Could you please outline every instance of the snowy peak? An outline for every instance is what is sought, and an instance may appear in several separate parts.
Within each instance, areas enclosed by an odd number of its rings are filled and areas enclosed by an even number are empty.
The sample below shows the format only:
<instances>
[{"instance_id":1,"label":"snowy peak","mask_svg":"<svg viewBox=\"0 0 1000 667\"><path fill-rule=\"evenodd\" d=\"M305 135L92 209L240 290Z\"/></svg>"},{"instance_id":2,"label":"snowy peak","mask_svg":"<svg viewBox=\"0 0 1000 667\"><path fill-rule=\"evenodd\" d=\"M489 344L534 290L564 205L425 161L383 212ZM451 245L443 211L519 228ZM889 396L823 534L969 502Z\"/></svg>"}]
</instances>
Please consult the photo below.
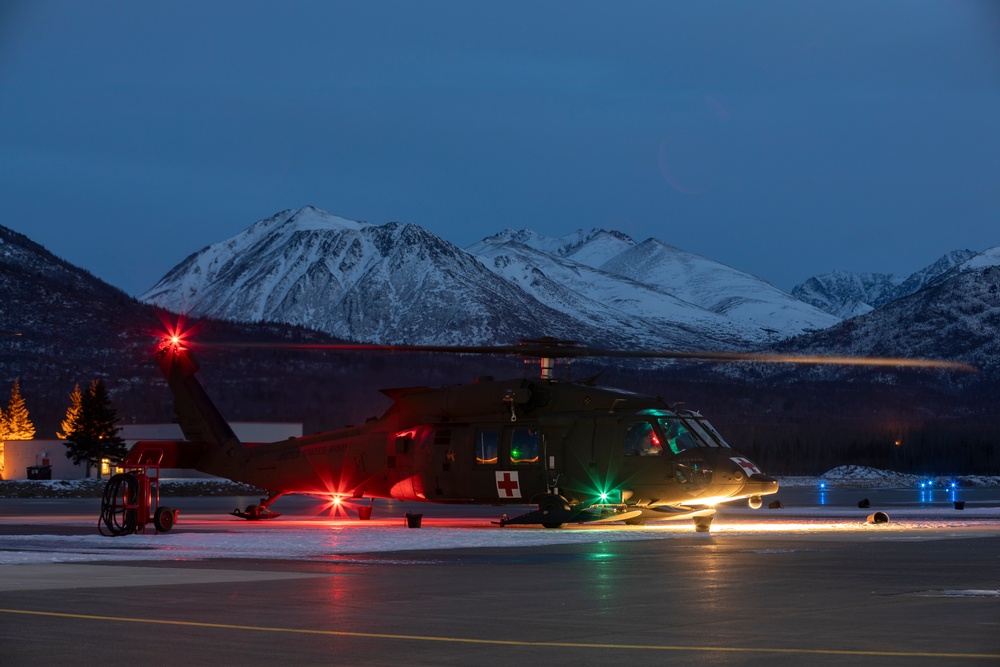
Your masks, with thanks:
<instances>
[{"instance_id":1,"label":"snowy peak","mask_svg":"<svg viewBox=\"0 0 1000 667\"><path fill-rule=\"evenodd\" d=\"M625 344L628 340L563 314L538 301L512 283L491 272L473 256L416 225L397 223L378 225L345 221L314 209L285 212L259 222L229 240L214 244L184 260L141 298L176 312L241 321L274 321L301 325L351 340L390 343L437 344L486 344L548 334L566 338L578 335L606 344Z\"/></svg>"},{"instance_id":2,"label":"snowy peak","mask_svg":"<svg viewBox=\"0 0 1000 667\"><path fill-rule=\"evenodd\" d=\"M759 328L770 336L786 337L807 330L821 329L836 323L836 318L796 299L759 278L699 255L681 250L656 239L651 238L623 252L601 265L602 270L649 284L692 304L750 326Z\"/></svg>"},{"instance_id":3,"label":"snowy peak","mask_svg":"<svg viewBox=\"0 0 1000 667\"><path fill-rule=\"evenodd\" d=\"M309 327L341 338L386 343L452 344L457 343L509 343L524 337L551 335L611 346L734 349L758 347L786 337L831 325L837 320L747 274L653 239L638 244L624 233L599 229L583 230L558 238L509 228L463 251L416 225L393 223L379 225L345 220L310 206L262 219L230 239L212 245L185 259L141 298L176 312L240 321L277 321Z\"/></svg>"},{"instance_id":4,"label":"snowy peak","mask_svg":"<svg viewBox=\"0 0 1000 667\"><path fill-rule=\"evenodd\" d=\"M975 257L977 253L967 250L956 250L945 255L935 262L904 279L894 274L836 271L816 276L793 288L792 295L842 319L864 314L898 299L915 293L955 267Z\"/></svg>"},{"instance_id":5,"label":"snowy peak","mask_svg":"<svg viewBox=\"0 0 1000 667\"><path fill-rule=\"evenodd\" d=\"M1000 310L1000 247L976 255L955 268L942 274L919 291L896 299L868 313L839 324L825 331L793 341L791 351L806 353L832 353L859 356L874 356L948 359L965 362L982 369L995 369L1000 355L1000 320L996 317Z\"/></svg>"},{"instance_id":6,"label":"snowy peak","mask_svg":"<svg viewBox=\"0 0 1000 667\"><path fill-rule=\"evenodd\" d=\"M143 296L143 300L177 312L244 322L271 321L300 325L344 339L391 344L497 344L546 335L584 341L594 346L687 349L759 349L791 337L832 328L843 316L856 315L898 298L900 288L931 290L950 277L1000 264L1000 248L977 255L966 251L952 253L904 281L893 275L836 273L810 280L808 298L833 314L786 293L756 277L653 238L638 243L620 232L599 229L581 230L559 238L508 228L463 250L416 225L394 222L381 225L347 220L312 207L280 212L188 257Z\"/></svg>"},{"instance_id":7,"label":"snowy peak","mask_svg":"<svg viewBox=\"0 0 1000 667\"><path fill-rule=\"evenodd\" d=\"M467 248L495 273L517 283L544 303L560 303L564 309L591 313L612 307L627 319L618 325L623 331L645 325L663 333L681 328L701 332L703 346L743 347L764 345L774 340L833 325L838 319L797 300L761 280L701 256L681 250L653 238L638 244L621 232L593 229L554 239L527 230L503 232ZM564 290L558 296L547 280L576 295L571 299ZM717 342L720 335L725 338L725 343Z\"/></svg>"},{"instance_id":8,"label":"snowy peak","mask_svg":"<svg viewBox=\"0 0 1000 667\"><path fill-rule=\"evenodd\" d=\"M562 237L548 237L526 229L518 230L506 229L499 233L467 248L473 254L479 254L488 245L501 245L512 242L558 257L571 259L579 263L596 268L628 248L635 245L635 241L623 232L593 228L588 231L580 230Z\"/></svg>"},{"instance_id":9,"label":"snowy peak","mask_svg":"<svg viewBox=\"0 0 1000 667\"><path fill-rule=\"evenodd\" d=\"M866 313L894 298L902 281L900 277L892 274L834 271L811 278L792 289L792 295L799 299L840 318L845 319Z\"/></svg>"},{"instance_id":10,"label":"snowy peak","mask_svg":"<svg viewBox=\"0 0 1000 667\"><path fill-rule=\"evenodd\" d=\"M329 213L312 206L308 206L295 210L287 210L254 224L245 232L250 235L270 233L279 228L289 233L301 231L327 231L360 230L373 225L369 223L350 220Z\"/></svg>"},{"instance_id":11,"label":"snowy peak","mask_svg":"<svg viewBox=\"0 0 1000 667\"><path fill-rule=\"evenodd\" d=\"M971 257L958 266L960 271L967 271L1000 266L1000 246L987 250Z\"/></svg>"},{"instance_id":12,"label":"snowy peak","mask_svg":"<svg viewBox=\"0 0 1000 667\"><path fill-rule=\"evenodd\" d=\"M360 231L373 225L367 223L348 220L331 214L311 206L307 206L296 210L287 210L265 219L261 220L226 242L227 248L233 251L256 247L265 239L272 243L278 239L289 239L298 235L314 233L338 233L346 231Z\"/></svg>"},{"instance_id":13,"label":"snowy peak","mask_svg":"<svg viewBox=\"0 0 1000 667\"><path fill-rule=\"evenodd\" d=\"M970 250L956 250L945 255L930 265L912 274L899 285L894 298L902 298L918 291L955 267L963 264L980 255ZM991 251L986 251L983 256Z\"/></svg>"},{"instance_id":14,"label":"snowy peak","mask_svg":"<svg viewBox=\"0 0 1000 667\"><path fill-rule=\"evenodd\" d=\"M634 344L645 346L668 346L689 349L707 346L730 348L742 348L757 342L758 336L752 332L748 334L740 323L679 299L651 285L598 270L569 258L554 255L512 239L501 243L495 236L470 248L484 265L498 276L514 284L537 300L577 320L607 330L627 332Z\"/></svg>"}]
</instances>

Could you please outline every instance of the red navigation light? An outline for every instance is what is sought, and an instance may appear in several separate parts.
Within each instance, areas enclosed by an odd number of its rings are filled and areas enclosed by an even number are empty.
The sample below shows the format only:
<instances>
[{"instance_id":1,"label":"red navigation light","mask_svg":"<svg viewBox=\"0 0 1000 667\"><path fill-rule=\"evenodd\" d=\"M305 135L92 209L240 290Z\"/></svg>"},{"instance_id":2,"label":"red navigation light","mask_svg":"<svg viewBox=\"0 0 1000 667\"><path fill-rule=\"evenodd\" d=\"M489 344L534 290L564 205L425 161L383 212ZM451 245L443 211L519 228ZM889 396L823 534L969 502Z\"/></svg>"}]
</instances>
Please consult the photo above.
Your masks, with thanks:
<instances>
[{"instance_id":1,"label":"red navigation light","mask_svg":"<svg viewBox=\"0 0 1000 667\"><path fill-rule=\"evenodd\" d=\"M163 319L163 329L159 336L160 340L159 349L170 349L176 351L187 349L188 347L187 339L193 331L194 327L186 327L183 318L178 318L177 322L169 322Z\"/></svg>"}]
</instances>

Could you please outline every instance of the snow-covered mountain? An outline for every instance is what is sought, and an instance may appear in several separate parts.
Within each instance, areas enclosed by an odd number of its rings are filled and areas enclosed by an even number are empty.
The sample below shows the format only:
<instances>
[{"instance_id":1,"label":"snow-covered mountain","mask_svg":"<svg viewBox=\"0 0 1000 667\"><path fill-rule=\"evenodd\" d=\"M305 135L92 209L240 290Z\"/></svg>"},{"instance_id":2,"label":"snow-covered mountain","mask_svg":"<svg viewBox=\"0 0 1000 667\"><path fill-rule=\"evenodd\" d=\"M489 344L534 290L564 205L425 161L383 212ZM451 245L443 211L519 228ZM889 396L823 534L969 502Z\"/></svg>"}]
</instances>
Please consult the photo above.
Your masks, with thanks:
<instances>
[{"instance_id":1,"label":"snow-covered mountain","mask_svg":"<svg viewBox=\"0 0 1000 667\"><path fill-rule=\"evenodd\" d=\"M347 339L385 343L462 344L509 343L525 337L548 335L600 345L694 349L747 349L834 324L837 320L751 276L653 240L638 245L624 233L593 230L553 239L532 232L507 230L464 251L417 226L398 223L379 225L346 220L309 206L261 220L237 236L208 247L187 258L140 298L144 301L186 314L243 321L276 321L307 326Z\"/></svg>"},{"instance_id":2,"label":"snow-covered mountain","mask_svg":"<svg viewBox=\"0 0 1000 667\"><path fill-rule=\"evenodd\" d=\"M481 344L497 340L514 341L523 336L542 335L543 329L563 338L581 330L580 323L532 299L514 285L496 276L470 255L417 226L390 222L382 226L342 219L309 206L296 211L286 211L258 222L234 238L209 246L187 258L140 298L176 312L242 321L274 321L299 324L352 340L392 343ZM583 333L608 343L611 337L585 326Z\"/></svg>"},{"instance_id":3,"label":"snow-covered mountain","mask_svg":"<svg viewBox=\"0 0 1000 667\"><path fill-rule=\"evenodd\" d=\"M599 267L603 270L653 285L682 299L735 321L745 328L759 330L755 337L762 341L783 338L803 331L823 329L836 323L837 319L751 275L693 253L687 252L651 238L607 260Z\"/></svg>"},{"instance_id":4,"label":"snow-covered mountain","mask_svg":"<svg viewBox=\"0 0 1000 667\"><path fill-rule=\"evenodd\" d=\"M550 290L552 281L580 298L587 298L586 309L605 307L624 312L631 322L640 317L661 322L660 327L683 326L722 334L729 340L744 339L750 346L759 346L808 330L818 330L836 323L837 319L797 300L759 279L693 253L688 253L653 239L637 244L625 234L600 230L580 231L561 238L546 237L527 230L506 231L468 247L468 251L480 257L490 269L517 283L545 303L566 302Z\"/></svg>"},{"instance_id":5,"label":"snow-covered mountain","mask_svg":"<svg viewBox=\"0 0 1000 667\"><path fill-rule=\"evenodd\" d=\"M848 320L821 332L791 341L793 349L799 352L844 354L858 356L901 356L923 358L942 358L963 361L983 369L995 368L1000 357L1000 246L977 254L946 271L918 291L894 300L864 315Z\"/></svg>"},{"instance_id":6,"label":"snow-covered mountain","mask_svg":"<svg viewBox=\"0 0 1000 667\"><path fill-rule=\"evenodd\" d=\"M492 237L466 248L498 276L514 284L537 300L575 319L629 333L634 340L644 346L661 346L668 342L671 346L692 349L702 347L744 348L757 342L757 337L737 322L679 299L672 295L647 284L600 271L584 264L539 250L514 240L501 241L498 237Z\"/></svg>"},{"instance_id":7,"label":"snow-covered mountain","mask_svg":"<svg viewBox=\"0 0 1000 667\"><path fill-rule=\"evenodd\" d=\"M482 244L501 245L512 241L557 257L566 259L598 269L603 264L617 255L635 245L635 241L625 233L612 230L592 229L588 231L580 230L562 237L550 237L525 229L518 231L506 229L498 234L487 238L467 249L471 251Z\"/></svg>"},{"instance_id":8,"label":"snow-covered mountain","mask_svg":"<svg viewBox=\"0 0 1000 667\"><path fill-rule=\"evenodd\" d=\"M915 293L939 276L977 254L970 250L958 250L948 253L932 264L904 278L893 274L879 273L836 271L812 277L793 288L791 293L795 298L808 303L823 311L844 319L867 313L894 300Z\"/></svg>"}]
</instances>

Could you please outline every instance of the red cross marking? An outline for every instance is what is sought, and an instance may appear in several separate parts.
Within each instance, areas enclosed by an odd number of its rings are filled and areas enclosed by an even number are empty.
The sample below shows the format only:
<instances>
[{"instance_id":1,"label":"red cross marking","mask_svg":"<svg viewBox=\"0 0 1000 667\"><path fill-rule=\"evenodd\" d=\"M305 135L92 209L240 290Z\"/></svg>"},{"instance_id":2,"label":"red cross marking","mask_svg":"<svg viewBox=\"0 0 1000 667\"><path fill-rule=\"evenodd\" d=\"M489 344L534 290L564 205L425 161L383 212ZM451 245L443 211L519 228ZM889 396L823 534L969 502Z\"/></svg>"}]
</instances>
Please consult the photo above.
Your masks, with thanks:
<instances>
[{"instance_id":1,"label":"red cross marking","mask_svg":"<svg viewBox=\"0 0 1000 667\"><path fill-rule=\"evenodd\" d=\"M733 457L732 460L742 467L748 474L760 474L761 472L757 466L748 459L744 457Z\"/></svg>"},{"instance_id":2,"label":"red cross marking","mask_svg":"<svg viewBox=\"0 0 1000 667\"><path fill-rule=\"evenodd\" d=\"M520 486L517 480L511 478L511 472L503 472L503 479L501 480L498 472L497 479L497 483L498 493L502 491L506 492L506 497L515 497L514 492Z\"/></svg>"}]
</instances>

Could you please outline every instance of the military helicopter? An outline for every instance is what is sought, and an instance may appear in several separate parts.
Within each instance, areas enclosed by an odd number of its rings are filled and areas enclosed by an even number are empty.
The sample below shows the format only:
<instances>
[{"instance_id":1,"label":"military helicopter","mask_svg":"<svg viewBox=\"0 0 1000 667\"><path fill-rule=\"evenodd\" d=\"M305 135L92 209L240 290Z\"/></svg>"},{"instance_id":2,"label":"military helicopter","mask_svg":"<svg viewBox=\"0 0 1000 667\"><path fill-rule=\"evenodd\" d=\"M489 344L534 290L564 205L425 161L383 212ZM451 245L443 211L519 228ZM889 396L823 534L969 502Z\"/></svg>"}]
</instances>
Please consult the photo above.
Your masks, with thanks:
<instances>
[{"instance_id":1,"label":"military helicopter","mask_svg":"<svg viewBox=\"0 0 1000 667\"><path fill-rule=\"evenodd\" d=\"M830 363L954 367L952 362L899 359L864 359L707 352L602 350L548 337L506 346L434 346L324 345L320 347L354 351L425 352L514 355L539 361L541 372L537 379L496 380L484 377L471 384L435 388L412 387L381 390L394 402L382 416L362 425L265 444L241 443L196 378L199 366L181 336L171 335L160 340L155 356L174 397L174 410L186 441L135 443L124 464L140 463L148 450L161 450L163 467L190 468L268 490L268 497L233 514L251 520L277 517L269 506L285 494L302 494L332 498L386 498L417 502L533 506L538 508L493 522L500 525L533 524L553 529L569 523L618 522L637 524L656 519L692 519L697 532L709 531L718 503L747 499L750 508L761 508L764 496L778 492L778 482L729 445L704 416L694 411L672 407L662 399L596 385L596 378L574 382L554 378L555 360L585 357L617 357L797 363Z\"/></svg>"}]
</instances>

